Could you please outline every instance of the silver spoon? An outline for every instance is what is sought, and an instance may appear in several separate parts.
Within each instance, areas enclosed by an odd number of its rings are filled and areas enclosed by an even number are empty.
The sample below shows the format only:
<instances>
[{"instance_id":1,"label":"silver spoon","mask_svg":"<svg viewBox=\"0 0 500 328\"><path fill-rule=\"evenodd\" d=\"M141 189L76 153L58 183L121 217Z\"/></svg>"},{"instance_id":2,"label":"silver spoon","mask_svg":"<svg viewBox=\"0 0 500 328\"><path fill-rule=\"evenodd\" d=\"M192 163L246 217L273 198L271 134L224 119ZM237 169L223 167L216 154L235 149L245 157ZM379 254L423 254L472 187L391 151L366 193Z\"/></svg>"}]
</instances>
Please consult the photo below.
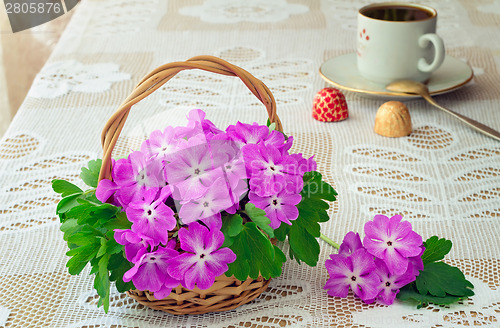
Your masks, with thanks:
<instances>
[{"instance_id":1,"label":"silver spoon","mask_svg":"<svg viewBox=\"0 0 500 328\"><path fill-rule=\"evenodd\" d=\"M424 84L417 82L409 80L398 80L387 85L386 89L390 91L399 92L409 94L416 94L421 96L431 104L438 108L455 117L467 124L478 131L488 136L500 141L500 133L487 126L472 119L457 113L451 110L441 106L431 97L428 88Z\"/></svg>"}]
</instances>

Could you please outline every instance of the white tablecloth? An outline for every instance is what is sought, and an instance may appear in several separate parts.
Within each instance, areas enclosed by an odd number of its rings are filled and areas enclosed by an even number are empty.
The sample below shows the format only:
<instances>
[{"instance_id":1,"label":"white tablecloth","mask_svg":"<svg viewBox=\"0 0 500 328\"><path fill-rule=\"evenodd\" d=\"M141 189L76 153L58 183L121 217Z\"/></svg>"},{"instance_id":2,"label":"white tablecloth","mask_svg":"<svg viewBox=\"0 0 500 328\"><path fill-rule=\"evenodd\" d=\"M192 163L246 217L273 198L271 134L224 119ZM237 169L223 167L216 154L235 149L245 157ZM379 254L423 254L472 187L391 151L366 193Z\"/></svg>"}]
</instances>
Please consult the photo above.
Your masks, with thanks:
<instances>
[{"instance_id":1,"label":"white tablecloth","mask_svg":"<svg viewBox=\"0 0 500 328\"><path fill-rule=\"evenodd\" d=\"M404 101L410 110L414 133L404 138L386 138L373 133L375 113L384 100L366 98L345 91L351 117L339 123L321 123L311 117L313 95L327 85L318 74L319 67L327 59L355 51L357 9L368 1L257 0L253 1L222 0L170 1L86 0L81 3L49 61L38 75L26 100L0 143L0 309L0 328L6 315L6 327L97 327L101 328L206 327L425 327L500 326L500 143L482 135L420 100ZM323 264L333 249L323 242L318 266L313 268L288 261L280 278L272 280L270 288L255 301L233 311L197 316L174 316L146 309L122 294L113 293L109 314L96 307L97 299L90 275L70 276L65 267L67 249L54 211L59 197L51 190L50 183L55 177L77 182L80 167L100 156L100 132L104 123L143 75L161 64L187 59L200 53L218 56L246 69L266 83L274 93L285 132L295 137L294 151L316 156L319 169L340 194L330 211L331 221L322 225L322 232L339 242L349 230L362 232L363 224L377 214L402 214L425 239L435 234L453 240L454 246L446 261L461 268L474 286L475 296L458 304L439 307L433 305L417 310L414 305L398 302L388 307L377 304L367 305L351 295L344 299L329 297L323 289L328 276ZM481 0L425 0L439 12L438 33L444 38L447 54L466 61L474 68L475 78L462 89L435 98L439 103L500 130L500 2ZM237 121L266 123L266 111L237 79L196 71L182 73L132 109L115 154L124 155L154 129L185 123L185 114L194 107L206 110L210 119L222 128Z\"/></svg>"}]
</instances>

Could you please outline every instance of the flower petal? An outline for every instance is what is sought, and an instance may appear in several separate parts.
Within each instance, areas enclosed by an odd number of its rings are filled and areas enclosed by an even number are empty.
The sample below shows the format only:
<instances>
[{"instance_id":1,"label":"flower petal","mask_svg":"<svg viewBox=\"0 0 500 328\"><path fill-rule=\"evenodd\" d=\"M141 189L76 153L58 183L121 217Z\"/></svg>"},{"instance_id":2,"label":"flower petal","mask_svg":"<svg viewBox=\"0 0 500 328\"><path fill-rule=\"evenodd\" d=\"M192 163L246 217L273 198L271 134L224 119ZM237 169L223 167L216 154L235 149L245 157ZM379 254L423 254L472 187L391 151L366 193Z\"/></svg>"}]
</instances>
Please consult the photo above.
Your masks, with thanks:
<instances>
[{"instance_id":1,"label":"flower petal","mask_svg":"<svg viewBox=\"0 0 500 328\"><path fill-rule=\"evenodd\" d=\"M423 243L422 237L414 231L410 231L405 238L395 241L394 246L402 256L406 257L410 257L417 256L421 253L421 247Z\"/></svg>"},{"instance_id":2,"label":"flower petal","mask_svg":"<svg viewBox=\"0 0 500 328\"><path fill-rule=\"evenodd\" d=\"M209 288L213 285L215 278L211 271L206 269L206 263L203 261L199 261L193 266L185 273L185 287L189 289L194 289L194 284L200 289L204 290Z\"/></svg>"},{"instance_id":3,"label":"flower petal","mask_svg":"<svg viewBox=\"0 0 500 328\"><path fill-rule=\"evenodd\" d=\"M395 215L389 219L388 228L388 234L392 240L395 240L403 238L412 230L411 223L407 221L405 221L401 222L403 216L399 215Z\"/></svg>"},{"instance_id":4,"label":"flower petal","mask_svg":"<svg viewBox=\"0 0 500 328\"><path fill-rule=\"evenodd\" d=\"M224 234L219 230L210 229L210 233L205 234L203 239L205 252L209 253L213 253L214 252L220 248L224 241Z\"/></svg>"},{"instance_id":5,"label":"flower petal","mask_svg":"<svg viewBox=\"0 0 500 328\"><path fill-rule=\"evenodd\" d=\"M236 257L235 253L229 248L222 248L206 257L209 259L205 262L207 270L211 271L214 276L219 276L226 272L228 268L227 264L235 261Z\"/></svg>"},{"instance_id":6,"label":"flower petal","mask_svg":"<svg viewBox=\"0 0 500 328\"><path fill-rule=\"evenodd\" d=\"M363 240L363 242L364 246L369 253L376 257L381 259L385 258L385 254L387 250L387 244L382 241L376 241L371 239L367 236L365 236Z\"/></svg>"},{"instance_id":7,"label":"flower petal","mask_svg":"<svg viewBox=\"0 0 500 328\"><path fill-rule=\"evenodd\" d=\"M383 259L385 262L391 274L392 275L397 274L395 275L400 275L405 273L408 267L408 259L400 254L395 248L391 247L390 246L387 250Z\"/></svg>"},{"instance_id":8,"label":"flower petal","mask_svg":"<svg viewBox=\"0 0 500 328\"><path fill-rule=\"evenodd\" d=\"M183 281L185 274L191 266L193 266L197 261L197 256L193 254L185 253L179 255L168 260L168 266L167 271L170 276L178 280Z\"/></svg>"},{"instance_id":9,"label":"flower petal","mask_svg":"<svg viewBox=\"0 0 500 328\"><path fill-rule=\"evenodd\" d=\"M203 245L204 237L209 231L207 228L196 222L192 222L194 223L189 224L188 229L182 228L179 230L178 237L180 241L181 248L185 251L190 252L197 254L202 253L204 249Z\"/></svg>"},{"instance_id":10,"label":"flower petal","mask_svg":"<svg viewBox=\"0 0 500 328\"><path fill-rule=\"evenodd\" d=\"M361 241L359 233L355 233L351 231L345 235L345 236L341 245L340 245L338 254L345 256L349 256L357 250L364 247Z\"/></svg>"},{"instance_id":11,"label":"flower petal","mask_svg":"<svg viewBox=\"0 0 500 328\"><path fill-rule=\"evenodd\" d=\"M388 236L388 228L389 218L384 215L375 215L373 221L369 221L364 225L365 238L379 240L384 241Z\"/></svg>"},{"instance_id":12,"label":"flower petal","mask_svg":"<svg viewBox=\"0 0 500 328\"><path fill-rule=\"evenodd\" d=\"M336 277L332 277L327 280L327 281L324 287L325 290L327 290L327 294L331 296L345 298L348 294L349 289L349 285L350 284L346 283L346 278Z\"/></svg>"}]
</instances>

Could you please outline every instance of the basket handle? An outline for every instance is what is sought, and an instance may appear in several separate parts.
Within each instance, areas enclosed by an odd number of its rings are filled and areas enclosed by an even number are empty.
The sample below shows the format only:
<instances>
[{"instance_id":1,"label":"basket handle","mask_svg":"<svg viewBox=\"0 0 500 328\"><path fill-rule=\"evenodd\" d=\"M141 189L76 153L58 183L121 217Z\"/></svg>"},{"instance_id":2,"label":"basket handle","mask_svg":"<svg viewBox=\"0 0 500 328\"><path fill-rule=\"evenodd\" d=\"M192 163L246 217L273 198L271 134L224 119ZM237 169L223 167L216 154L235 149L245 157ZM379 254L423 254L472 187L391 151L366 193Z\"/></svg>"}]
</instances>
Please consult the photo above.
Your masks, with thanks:
<instances>
[{"instance_id":1,"label":"basket handle","mask_svg":"<svg viewBox=\"0 0 500 328\"><path fill-rule=\"evenodd\" d=\"M265 84L243 69L237 66L231 64L219 58L211 56L198 56L189 59L184 62L175 62L163 65L157 68L151 72L140 81L131 93L108 120L103 129L101 136L101 140L103 151L103 156L102 165L99 177L99 181L103 179L112 179L111 175L112 167L111 155L130 111L131 107L155 91L181 71L189 69L199 69L224 75L239 77L248 88L266 107L270 122L276 124L276 130L283 131L281 122L276 112L276 104L273 95L269 89Z\"/></svg>"}]
</instances>

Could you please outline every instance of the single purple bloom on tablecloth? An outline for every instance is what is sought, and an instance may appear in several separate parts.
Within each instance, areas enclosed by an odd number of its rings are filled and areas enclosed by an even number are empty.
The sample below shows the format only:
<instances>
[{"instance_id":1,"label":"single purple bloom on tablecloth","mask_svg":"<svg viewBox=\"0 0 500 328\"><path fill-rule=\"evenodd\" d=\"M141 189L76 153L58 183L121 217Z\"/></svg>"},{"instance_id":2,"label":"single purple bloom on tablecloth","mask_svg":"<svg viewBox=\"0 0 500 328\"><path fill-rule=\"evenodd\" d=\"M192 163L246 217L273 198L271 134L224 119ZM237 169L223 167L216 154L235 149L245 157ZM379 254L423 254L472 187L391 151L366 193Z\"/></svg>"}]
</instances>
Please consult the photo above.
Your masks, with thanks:
<instances>
[{"instance_id":1,"label":"single purple bloom on tablecloth","mask_svg":"<svg viewBox=\"0 0 500 328\"><path fill-rule=\"evenodd\" d=\"M363 248L359 233L355 233L351 231L345 235L345 236L342 243L339 248L338 255L340 255L346 257L351 255L357 250Z\"/></svg>"},{"instance_id":2,"label":"single purple bloom on tablecloth","mask_svg":"<svg viewBox=\"0 0 500 328\"><path fill-rule=\"evenodd\" d=\"M186 202L181 202L181 207L179 212L179 216L183 224L188 224L200 220L207 224L211 229L213 228L220 229L222 224L220 220L220 212L230 208L234 205L230 196L230 189L228 183L222 178L220 178L212 184L210 188L205 190L205 193L198 198L190 200Z\"/></svg>"},{"instance_id":3,"label":"single purple bloom on tablecloth","mask_svg":"<svg viewBox=\"0 0 500 328\"><path fill-rule=\"evenodd\" d=\"M153 131L150 136L141 146L141 152L148 155L149 157L158 159L159 160L167 160L167 156L173 153L177 150L177 138L175 134L176 132L174 128L169 125L163 132L159 130Z\"/></svg>"},{"instance_id":4,"label":"single purple bloom on tablecloth","mask_svg":"<svg viewBox=\"0 0 500 328\"><path fill-rule=\"evenodd\" d=\"M404 274L407 270L409 261L408 258L421 254L422 237L413 231L411 225L408 221L401 222L402 217L399 214L389 218L383 215L376 215L373 220L366 223L364 228L365 234L363 243L368 252L374 256L385 261L391 274Z\"/></svg>"},{"instance_id":5,"label":"single purple bloom on tablecloth","mask_svg":"<svg viewBox=\"0 0 500 328\"><path fill-rule=\"evenodd\" d=\"M182 201L186 201L200 197L210 188L214 181L223 176L222 167L229 159L225 156L213 156L208 144L205 143L187 147L175 153L175 159L170 163L166 165L168 183L174 185L180 194L174 193L174 198L178 199Z\"/></svg>"},{"instance_id":6,"label":"single purple bloom on tablecloth","mask_svg":"<svg viewBox=\"0 0 500 328\"><path fill-rule=\"evenodd\" d=\"M275 147L271 146L257 145L250 144L243 147L242 150L244 157L247 173L250 177L249 183L250 189L258 195L263 197L275 194L285 189L290 193L299 193L303 186L303 181L302 177L298 176L296 159L289 155L284 155Z\"/></svg>"},{"instance_id":7,"label":"single purple bloom on tablecloth","mask_svg":"<svg viewBox=\"0 0 500 328\"><path fill-rule=\"evenodd\" d=\"M359 297L366 302L372 302L375 297L379 294L380 279L375 272L376 266L373 257L362 248L357 250L350 256L344 257L337 254L331 255L331 259L326 261L325 264L330 277L324 287L329 295L339 297L346 297L350 288Z\"/></svg>"},{"instance_id":8,"label":"single purple bloom on tablecloth","mask_svg":"<svg viewBox=\"0 0 500 328\"><path fill-rule=\"evenodd\" d=\"M115 241L119 244L124 245L125 253L126 257L129 262L136 263L144 254L153 249L155 244L152 238L146 236L139 233L134 232L129 229L114 229L114 235Z\"/></svg>"},{"instance_id":9,"label":"single purple bloom on tablecloth","mask_svg":"<svg viewBox=\"0 0 500 328\"><path fill-rule=\"evenodd\" d=\"M141 198L144 191L148 189L157 190L165 184L161 181L163 178L162 163L159 161L152 160L139 151L134 151L125 159L117 160L112 172L113 180L119 187L116 193L116 197L118 197L120 202L125 206L129 204L130 202Z\"/></svg>"},{"instance_id":10,"label":"single purple bloom on tablecloth","mask_svg":"<svg viewBox=\"0 0 500 328\"><path fill-rule=\"evenodd\" d=\"M178 286L180 282L172 277L168 272L168 260L178 255L180 253L174 249L175 245L175 241L171 240L166 247L159 247L155 252L143 254L133 267L124 274L123 279L126 282L132 280L135 287L140 290L147 290L154 293L161 292L162 296L166 294L165 288L172 288Z\"/></svg>"},{"instance_id":11,"label":"single purple bloom on tablecloth","mask_svg":"<svg viewBox=\"0 0 500 328\"><path fill-rule=\"evenodd\" d=\"M168 273L176 279L182 281L185 288L192 289L196 286L201 289L209 289L213 284L216 277L226 272L228 268L227 264L236 261L236 256L232 250L228 248L220 248L224 241L224 234L219 230L210 230L201 224L194 222L189 225L187 229L182 227L179 231L178 236L183 253L169 260Z\"/></svg>"},{"instance_id":12,"label":"single purple bloom on tablecloth","mask_svg":"<svg viewBox=\"0 0 500 328\"><path fill-rule=\"evenodd\" d=\"M270 226L274 229L278 229L282 222L283 222L289 225L293 225L291 221L297 219L299 212L296 206L301 200L301 195L288 193L284 190L281 190L278 194L262 197L251 191L249 194L249 199L256 207L266 211L266 216L271 220Z\"/></svg>"},{"instance_id":13,"label":"single purple bloom on tablecloth","mask_svg":"<svg viewBox=\"0 0 500 328\"><path fill-rule=\"evenodd\" d=\"M162 188L160 193L154 190L148 190L143 193L143 199L131 202L126 210L127 217L132 223L132 230L135 232L140 233L153 239L156 245L160 244L166 244L168 240L168 231L173 230L176 226L176 221L173 210L164 203L166 199L170 196L169 188Z\"/></svg>"},{"instance_id":14,"label":"single purple bloom on tablecloth","mask_svg":"<svg viewBox=\"0 0 500 328\"><path fill-rule=\"evenodd\" d=\"M380 279L379 292L378 298L383 304L388 305L392 304L400 288L416 280L416 276L411 273L407 271L407 272L401 275L391 274L387 266L383 260L376 258L375 261L376 269L375 271Z\"/></svg>"}]
</instances>

